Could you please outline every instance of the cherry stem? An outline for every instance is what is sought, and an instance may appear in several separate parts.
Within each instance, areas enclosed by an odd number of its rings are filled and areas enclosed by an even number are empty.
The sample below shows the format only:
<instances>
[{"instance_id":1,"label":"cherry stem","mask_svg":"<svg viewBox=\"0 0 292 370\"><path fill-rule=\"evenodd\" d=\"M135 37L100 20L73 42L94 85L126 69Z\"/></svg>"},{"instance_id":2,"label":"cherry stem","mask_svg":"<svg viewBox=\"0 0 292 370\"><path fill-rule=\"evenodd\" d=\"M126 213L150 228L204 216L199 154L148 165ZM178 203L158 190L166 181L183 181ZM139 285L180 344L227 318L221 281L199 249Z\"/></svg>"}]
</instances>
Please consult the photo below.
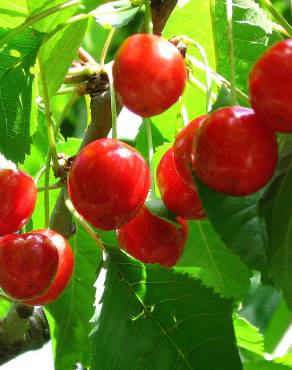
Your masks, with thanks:
<instances>
[{"instance_id":1,"label":"cherry stem","mask_svg":"<svg viewBox=\"0 0 292 370\"><path fill-rule=\"evenodd\" d=\"M105 61L106 56L111 42L115 32L115 28L113 28L109 33L105 42L101 53L100 64L100 69L102 70L104 69Z\"/></svg>"},{"instance_id":2,"label":"cherry stem","mask_svg":"<svg viewBox=\"0 0 292 370\"><path fill-rule=\"evenodd\" d=\"M145 31L148 33L152 34L153 32L152 12L151 9L151 0L145 0Z\"/></svg>"},{"instance_id":3,"label":"cherry stem","mask_svg":"<svg viewBox=\"0 0 292 370\"><path fill-rule=\"evenodd\" d=\"M102 250L106 249L105 248L102 241L97 234L93 229L84 219L76 210L71 201L68 194L67 190L65 189L64 195L65 203L66 206L69 211L78 221L81 225L87 232Z\"/></svg>"},{"instance_id":4,"label":"cherry stem","mask_svg":"<svg viewBox=\"0 0 292 370\"><path fill-rule=\"evenodd\" d=\"M107 68L107 70L106 70L108 75L110 88L111 106L112 127L112 137L113 139L117 139L118 138L117 127L117 115L116 102L115 91L113 83L112 70L111 68Z\"/></svg>"},{"instance_id":5,"label":"cherry stem","mask_svg":"<svg viewBox=\"0 0 292 370\"><path fill-rule=\"evenodd\" d=\"M186 99L186 89L183 94L179 99L178 110L176 117L175 128L175 137L176 137L182 127L186 125L188 123L188 119L187 114L185 103ZM183 122L183 125L180 123Z\"/></svg>"},{"instance_id":6,"label":"cherry stem","mask_svg":"<svg viewBox=\"0 0 292 370\"><path fill-rule=\"evenodd\" d=\"M20 25L4 35L0 41L0 48L5 44L6 44L12 40L15 36L24 31L24 30L40 20L47 17L47 16L66 9L78 4L82 1L78 0L71 0L55 6L51 8L45 10L41 12L28 17L27 18L24 23L20 24Z\"/></svg>"},{"instance_id":7,"label":"cherry stem","mask_svg":"<svg viewBox=\"0 0 292 370\"><path fill-rule=\"evenodd\" d=\"M45 229L49 227L50 217L50 212L49 201L50 197L49 193L50 181L50 172L51 166L50 168L51 157L51 153L49 149L47 156L46 166L45 171L44 190L44 201L45 221Z\"/></svg>"},{"instance_id":8,"label":"cherry stem","mask_svg":"<svg viewBox=\"0 0 292 370\"><path fill-rule=\"evenodd\" d=\"M49 190L53 190L63 188L61 187L65 185L61 182L57 182L57 183L50 185L46 187L45 186L43 187L38 187L37 190L39 192L43 192L47 189Z\"/></svg>"},{"instance_id":9,"label":"cherry stem","mask_svg":"<svg viewBox=\"0 0 292 370\"><path fill-rule=\"evenodd\" d=\"M189 77L188 81L192 86L197 88L197 89L205 94L207 94L207 87L203 84L197 79L192 75L189 75ZM212 92L211 95L211 103L217 99L217 95L216 94Z\"/></svg>"},{"instance_id":10,"label":"cherry stem","mask_svg":"<svg viewBox=\"0 0 292 370\"><path fill-rule=\"evenodd\" d=\"M78 50L78 56L83 62L88 63L94 65L98 63L95 60L86 50L81 47Z\"/></svg>"},{"instance_id":11,"label":"cherry stem","mask_svg":"<svg viewBox=\"0 0 292 370\"><path fill-rule=\"evenodd\" d=\"M230 68L231 100L231 105L236 105L237 103L236 82L235 65L234 50L233 29L233 25L232 21L233 17L233 2L232 0L228 0L226 1L227 17L228 39L228 49Z\"/></svg>"},{"instance_id":12,"label":"cherry stem","mask_svg":"<svg viewBox=\"0 0 292 370\"><path fill-rule=\"evenodd\" d=\"M277 10L273 5L270 0L261 0L262 3L279 24L283 27L290 37L292 37L292 27L287 21Z\"/></svg>"},{"instance_id":13,"label":"cherry stem","mask_svg":"<svg viewBox=\"0 0 292 370\"><path fill-rule=\"evenodd\" d=\"M203 61L206 81L206 110L207 114L211 109L212 105L212 79L211 75L209 71L209 64L207 54L205 50L202 46L201 44L196 41L189 38L190 37L183 36L183 41L187 44L189 44L193 46L197 49L200 54Z\"/></svg>"},{"instance_id":14,"label":"cherry stem","mask_svg":"<svg viewBox=\"0 0 292 370\"><path fill-rule=\"evenodd\" d=\"M146 127L147 136L148 144L148 162L150 170L151 176L151 189L154 195L154 168L153 157L154 153L153 144L152 133L151 124L151 120L148 118L143 118L143 121Z\"/></svg>"}]
</instances>

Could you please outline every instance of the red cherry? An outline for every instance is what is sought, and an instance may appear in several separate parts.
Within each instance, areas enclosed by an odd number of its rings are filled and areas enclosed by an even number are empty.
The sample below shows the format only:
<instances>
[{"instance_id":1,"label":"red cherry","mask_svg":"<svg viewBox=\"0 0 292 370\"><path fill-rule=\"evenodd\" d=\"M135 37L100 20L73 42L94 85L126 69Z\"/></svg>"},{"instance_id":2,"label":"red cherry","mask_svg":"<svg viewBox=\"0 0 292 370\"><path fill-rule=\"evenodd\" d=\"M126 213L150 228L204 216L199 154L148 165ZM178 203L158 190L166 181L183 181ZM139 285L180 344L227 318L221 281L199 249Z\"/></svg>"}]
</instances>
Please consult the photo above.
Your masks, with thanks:
<instances>
[{"instance_id":1,"label":"red cherry","mask_svg":"<svg viewBox=\"0 0 292 370\"><path fill-rule=\"evenodd\" d=\"M209 116L205 121L199 131L195 144L195 160L194 164L196 173L205 184L216 191L224 193L228 195L239 196L247 195L255 192L264 186L271 178L276 168L278 152L275 134L259 121L253 110L240 107L229 107L220 109Z\"/></svg>"},{"instance_id":2,"label":"red cherry","mask_svg":"<svg viewBox=\"0 0 292 370\"><path fill-rule=\"evenodd\" d=\"M180 226L176 226L152 214L143 206L135 217L135 218L122 228L118 230L118 240L120 247L134 257L145 263L159 263L160 265L170 267L176 264L181 255L187 238L188 228L186 221L182 218L178 217L177 220Z\"/></svg>"},{"instance_id":3,"label":"red cherry","mask_svg":"<svg viewBox=\"0 0 292 370\"><path fill-rule=\"evenodd\" d=\"M44 235L33 233L25 234L8 234L0 239L0 287L12 298L18 300L24 300L33 298L41 294L47 289L57 270L59 258L58 257L58 252L52 241Z\"/></svg>"},{"instance_id":4,"label":"red cherry","mask_svg":"<svg viewBox=\"0 0 292 370\"><path fill-rule=\"evenodd\" d=\"M27 305L45 305L51 303L57 299L61 294L64 290L68 284L72 275L74 267L74 256L71 248L67 240L63 236L52 230L47 229L43 230L37 230L32 232L44 235L50 239L56 248L58 252L59 260L57 271L55 276L52 282L47 290L42 294L36 298L23 302Z\"/></svg>"},{"instance_id":5,"label":"red cherry","mask_svg":"<svg viewBox=\"0 0 292 370\"><path fill-rule=\"evenodd\" d=\"M292 39L287 39L274 45L265 52L256 63L251 71L249 78L249 84L251 104L256 113L260 118L262 123L266 125L276 132L292 132Z\"/></svg>"},{"instance_id":6,"label":"red cherry","mask_svg":"<svg viewBox=\"0 0 292 370\"><path fill-rule=\"evenodd\" d=\"M193 175L193 166L194 158L193 151L194 139L199 128L207 117L207 115L203 115L198 117L192 121L181 130L177 136L175 142L173 146L175 167L182 178L188 185L192 187L197 191L197 189Z\"/></svg>"},{"instance_id":7,"label":"red cherry","mask_svg":"<svg viewBox=\"0 0 292 370\"><path fill-rule=\"evenodd\" d=\"M170 148L163 156L158 166L156 176L157 174L157 182L163 201L167 208L177 215L189 219L200 219L204 217L204 213L200 199L197 190L195 190L183 181L176 168L174 161L173 148Z\"/></svg>"},{"instance_id":8,"label":"red cherry","mask_svg":"<svg viewBox=\"0 0 292 370\"><path fill-rule=\"evenodd\" d=\"M32 177L20 170L15 168L1 168L0 171L0 235L8 234L18 230L27 223L35 208L37 194L37 190Z\"/></svg>"},{"instance_id":9,"label":"red cherry","mask_svg":"<svg viewBox=\"0 0 292 370\"><path fill-rule=\"evenodd\" d=\"M148 34L135 34L126 39L119 49L113 67L113 77L115 90L121 103L133 112L143 117L150 117L161 113L175 103L183 92L187 77L187 74L183 58L177 48L170 42L156 35Z\"/></svg>"},{"instance_id":10,"label":"red cherry","mask_svg":"<svg viewBox=\"0 0 292 370\"><path fill-rule=\"evenodd\" d=\"M144 159L136 150L125 144L117 140L104 138L97 140L83 148L74 161L69 173L68 184L68 190L73 204L78 212L82 216L95 227L105 230L109 230L118 228L124 225L132 219L143 205L149 190L150 184L150 171Z\"/></svg>"}]
</instances>

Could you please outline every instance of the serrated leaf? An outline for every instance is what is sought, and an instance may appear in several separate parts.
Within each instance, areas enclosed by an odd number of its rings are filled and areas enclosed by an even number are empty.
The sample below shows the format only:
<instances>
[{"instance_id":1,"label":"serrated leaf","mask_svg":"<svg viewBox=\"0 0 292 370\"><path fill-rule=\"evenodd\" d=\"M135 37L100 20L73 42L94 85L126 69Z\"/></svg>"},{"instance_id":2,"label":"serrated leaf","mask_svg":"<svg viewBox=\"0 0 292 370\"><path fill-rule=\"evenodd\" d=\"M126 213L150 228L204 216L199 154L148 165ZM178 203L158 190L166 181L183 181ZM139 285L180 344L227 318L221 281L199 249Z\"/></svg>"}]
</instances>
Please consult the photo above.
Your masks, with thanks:
<instances>
[{"instance_id":1,"label":"serrated leaf","mask_svg":"<svg viewBox=\"0 0 292 370\"><path fill-rule=\"evenodd\" d=\"M40 50L40 54L44 67L44 71L46 76L48 93L51 99L60 87L64 80L65 75L70 67L72 62L83 39L87 26L87 19L76 23L65 28L63 31L59 32L43 45Z\"/></svg>"},{"instance_id":2,"label":"serrated leaf","mask_svg":"<svg viewBox=\"0 0 292 370\"><path fill-rule=\"evenodd\" d=\"M103 4L98 7L92 12L96 20L99 24L105 28L116 28L121 27L126 25L134 18L138 11L139 11L140 7L133 6L129 0L120 0L116 1L110 2Z\"/></svg>"},{"instance_id":3,"label":"serrated leaf","mask_svg":"<svg viewBox=\"0 0 292 370\"><path fill-rule=\"evenodd\" d=\"M75 264L74 273L71 282L59 299L45 308L49 312L51 337L53 342L54 352L55 368L59 370L64 370L73 369L78 361L88 367L91 355L89 340L89 333L91 329L90 320L93 314L93 307L95 292L94 285L99 264L101 257L101 253L93 239L84 231L80 225L77 225L77 230L74 236L70 241L75 257Z\"/></svg>"},{"instance_id":4,"label":"serrated leaf","mask_svg":"<svg viewBox=\"0 0 292 370\"><path fill-rule=\"evenodd\" d=\"M261 272L266 276L268 269L268 264L266 251L268 247L266 237L266 225L260 214L258 205L259 201L259 192L249 196L241 197L233 197L220 194L204 186L198 178L197 183L204 210L205 210L211 223L213 224L214 228L219 234L226 245L232 249L248 266Z\"/></svg>"},{"instance_id":5,"label":"serrated leaf","mask_svg":"<svg viewBox=\"0 0 292 370\"><path fill-rule=\"evenodd\" d=\"M94 329L92 337L93 349L93 359L90 370L111 370L126 369L137 370L146 369L157 370L165 369L182 370L189 369L212 370L238 370L242 368L236 347L231 318L232 306L230 301L220 298L209 289L201 285L200 281L188 277L171 269L162 268L156 265L145 265L116 249L107 248L106 274L103 295L96 310Z\"/></svg>"},{"instance_id":6,"label":"serrated leaf","mask_svg":"<svg viewBox=\"0 0 292 370\"><path fill-rule=\"evenodd\" d=\"M254 0L233 0L233 28L235 41L234 46L236 77L236 84L242 91L246 92L247 88L248 74L251 67L263 52L272 44L281 39L281 36L273 30L273 22L269 19L265 13ZM227 27L226 0L214 0L214 25L213 29L217 63L217 72L224 76L228 80L230 80L230 66L228 56L228 41L226 31Z\"/></svg>"},{"instance_id":7,"label":"serrated leaf","mask_svg":"<svg viewBox=\"0 0 292 370\"><path fill-rule=\"evenodd\" d=\"M259 329L252 325L246 320L236 315L235 314L233 322L237 341L239 347L247 350L259 355L263 356L264 352L264 339L263 335L259 331Z\"/></svg>"},{"instance_id":8,"label":"serrated leaf","mask_svg":"<svg viewBox=\"0 0 292 370\"><path fill-rule=\"evenodd\" d=\"M292 211L290 206L292 179L292 155L287 156L283 156L279 165L277 173L265 194L261 204L263 214L266 220L269 239L269 252L270 272L275 285L282 290L285 299L290 309L292 308L292 246Z\"/></svg>"},{"instance_id":9,"label":"serrated leaf","mask_svg":"<svg viewBox=\"0 0 292 370\"><path fill-rule=\"evenodd\" d=\"M30 152L31 136L35 131L36 127L36 105L33 100L34 96L33 85L34 76L31 67L35 64L36 55L44 35L31 29L27 29L10 42L3 47L0 52L0 65L1 63L0 78L0 151L6 157L15 162L24 162L25 154Z\"/></svg>"},{"instance_id":10,"label":"serrated leaf","mask_svg":"<svg viewBox=\"0 0 292 370\"><path fill-rule=\"evenodd\" d=\"M184 253L177 266L177 268L181 269L186 272L201 279L206 286L211 287L218 293L223 296L230 298L231 297L237 300L241 299L247 291L250 285L250 274L249 270L231 250L224 246L219 236L214 230L209 221L195 221L189 222L189 235Z\"/></svg>"}]
</instances>

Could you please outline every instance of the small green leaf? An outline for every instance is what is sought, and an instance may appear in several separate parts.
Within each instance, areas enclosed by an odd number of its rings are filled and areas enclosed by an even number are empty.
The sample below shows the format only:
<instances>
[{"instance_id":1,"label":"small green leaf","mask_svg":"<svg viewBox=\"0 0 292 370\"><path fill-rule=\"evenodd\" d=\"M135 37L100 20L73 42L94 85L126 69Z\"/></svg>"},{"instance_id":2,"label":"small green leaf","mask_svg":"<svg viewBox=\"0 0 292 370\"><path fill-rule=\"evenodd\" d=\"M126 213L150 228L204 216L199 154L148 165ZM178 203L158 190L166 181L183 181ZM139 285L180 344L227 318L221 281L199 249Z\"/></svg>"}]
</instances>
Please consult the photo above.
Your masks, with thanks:
<instances>
[{"instance_id":1,"label":"small green leaf","mask_svg":"<svg viewBox=\"0 0 292 370\"><path fill-rule=\"evenodd\" d=\"M178 226L177 219L176 221L177 216L173 213L167 209L162 200L155 197L152 192L150 192L145 202L145 205L147 209L148 209L150 213L173 224Z\"/></svg>"}]
</instances>

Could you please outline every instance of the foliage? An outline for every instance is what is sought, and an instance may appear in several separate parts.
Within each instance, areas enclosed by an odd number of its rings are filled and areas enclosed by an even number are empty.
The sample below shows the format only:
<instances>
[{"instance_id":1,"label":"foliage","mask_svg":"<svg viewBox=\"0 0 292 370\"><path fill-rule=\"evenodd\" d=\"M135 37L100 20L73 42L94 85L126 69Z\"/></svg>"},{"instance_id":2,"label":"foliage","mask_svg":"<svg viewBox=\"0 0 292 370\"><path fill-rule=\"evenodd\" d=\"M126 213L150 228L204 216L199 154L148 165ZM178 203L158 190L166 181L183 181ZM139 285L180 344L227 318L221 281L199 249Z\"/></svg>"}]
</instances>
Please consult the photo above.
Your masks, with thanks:
<instances>
[{"instance_id":1,"label":"foliage","mask_svg":"<svg viewBox=\"0 0 292 370\"><path fill-rule=\"evenodd\" d=\"M141 369L258 370L284 370L292 368L290 357L268 361L266 353L272 354L291 324L292 294L292 210L290 203L292 180L291 159L291 135L279 136L280 158L276 174L270 183L258 193L245 197L231 197L216 193L198 181L199 194L208 219L189 222L189 237L182 257L174 268L168 269L156 265L142 264L117 248L116 233L94 230L103 242L104 250L99 249L100 245L75 218L76 230L70 241L75 257L75 270L70 284L58 300L45 308L49 324L56 370L71 370L78 363L95 370ZM103 104L106 98L98 100L96 92L91 95L91 117L89 98L82 99L73 91L65 97L57 92L71 85L63 84L68 75L74 79L74 61L78 60L78 50L82 46L99 61L109 30L116 28L106 61L110 61L121 43L127 36L143 29L144 2L120 0L104 4L90 0L62 1L0 0L1 17L0 42L0 152L34 177L40 177L38 187L46 186L42 174L47 160L49 145L47 126L51 116L54 130L62 124L61 131L55 133L57 152L73 157L78 151L96 104ZM229 101L230 62L227 34L226 0L179 0L161 34L166 38L185 34L200 44L205 51L213 80L211 85L213 109L223 106ZM233 0L233 20L236 87L242 92L237 96L240 103L248 105L244 94L248 94L247 84L249 71L257 59L269 46L285 37L266 9L258 5L267 1ZM151 119L154 148L154 170L165 151L173 144L177 132L184 122L206 113L206 76L201 54L193 46L189 46L187 53L195 63L191 68L198 84L189 83L181 100L165 112ZM265 327L258 330L260 319L256 314L247 318L242 317L259 298L255 293L251 303L245 298L251 296L255 285L258 290L264 289L264 284L270 284L281 291L284 300L276 300ZM175 216L166 210L159 198L158 190L155 183L153 192L146 203L153 213L175 224ZM46 217L43 197L40 191L36 208L26 230L44 227ZM148 160L147 130L143 122L131 143ZM57 187L49 192L48 207L51 216L61 191ZM0 298L0 319L4 318L12 304L5 298ZM51 185L58 181L51 170L48 178ZM52 116L46 109L46 89ZM118 120L119 132L123 132L124 121ZM183 103L187 116L180 112ZM256 281L255 277L260 272L261 281Z\"/></svg>"}]
</instances>

